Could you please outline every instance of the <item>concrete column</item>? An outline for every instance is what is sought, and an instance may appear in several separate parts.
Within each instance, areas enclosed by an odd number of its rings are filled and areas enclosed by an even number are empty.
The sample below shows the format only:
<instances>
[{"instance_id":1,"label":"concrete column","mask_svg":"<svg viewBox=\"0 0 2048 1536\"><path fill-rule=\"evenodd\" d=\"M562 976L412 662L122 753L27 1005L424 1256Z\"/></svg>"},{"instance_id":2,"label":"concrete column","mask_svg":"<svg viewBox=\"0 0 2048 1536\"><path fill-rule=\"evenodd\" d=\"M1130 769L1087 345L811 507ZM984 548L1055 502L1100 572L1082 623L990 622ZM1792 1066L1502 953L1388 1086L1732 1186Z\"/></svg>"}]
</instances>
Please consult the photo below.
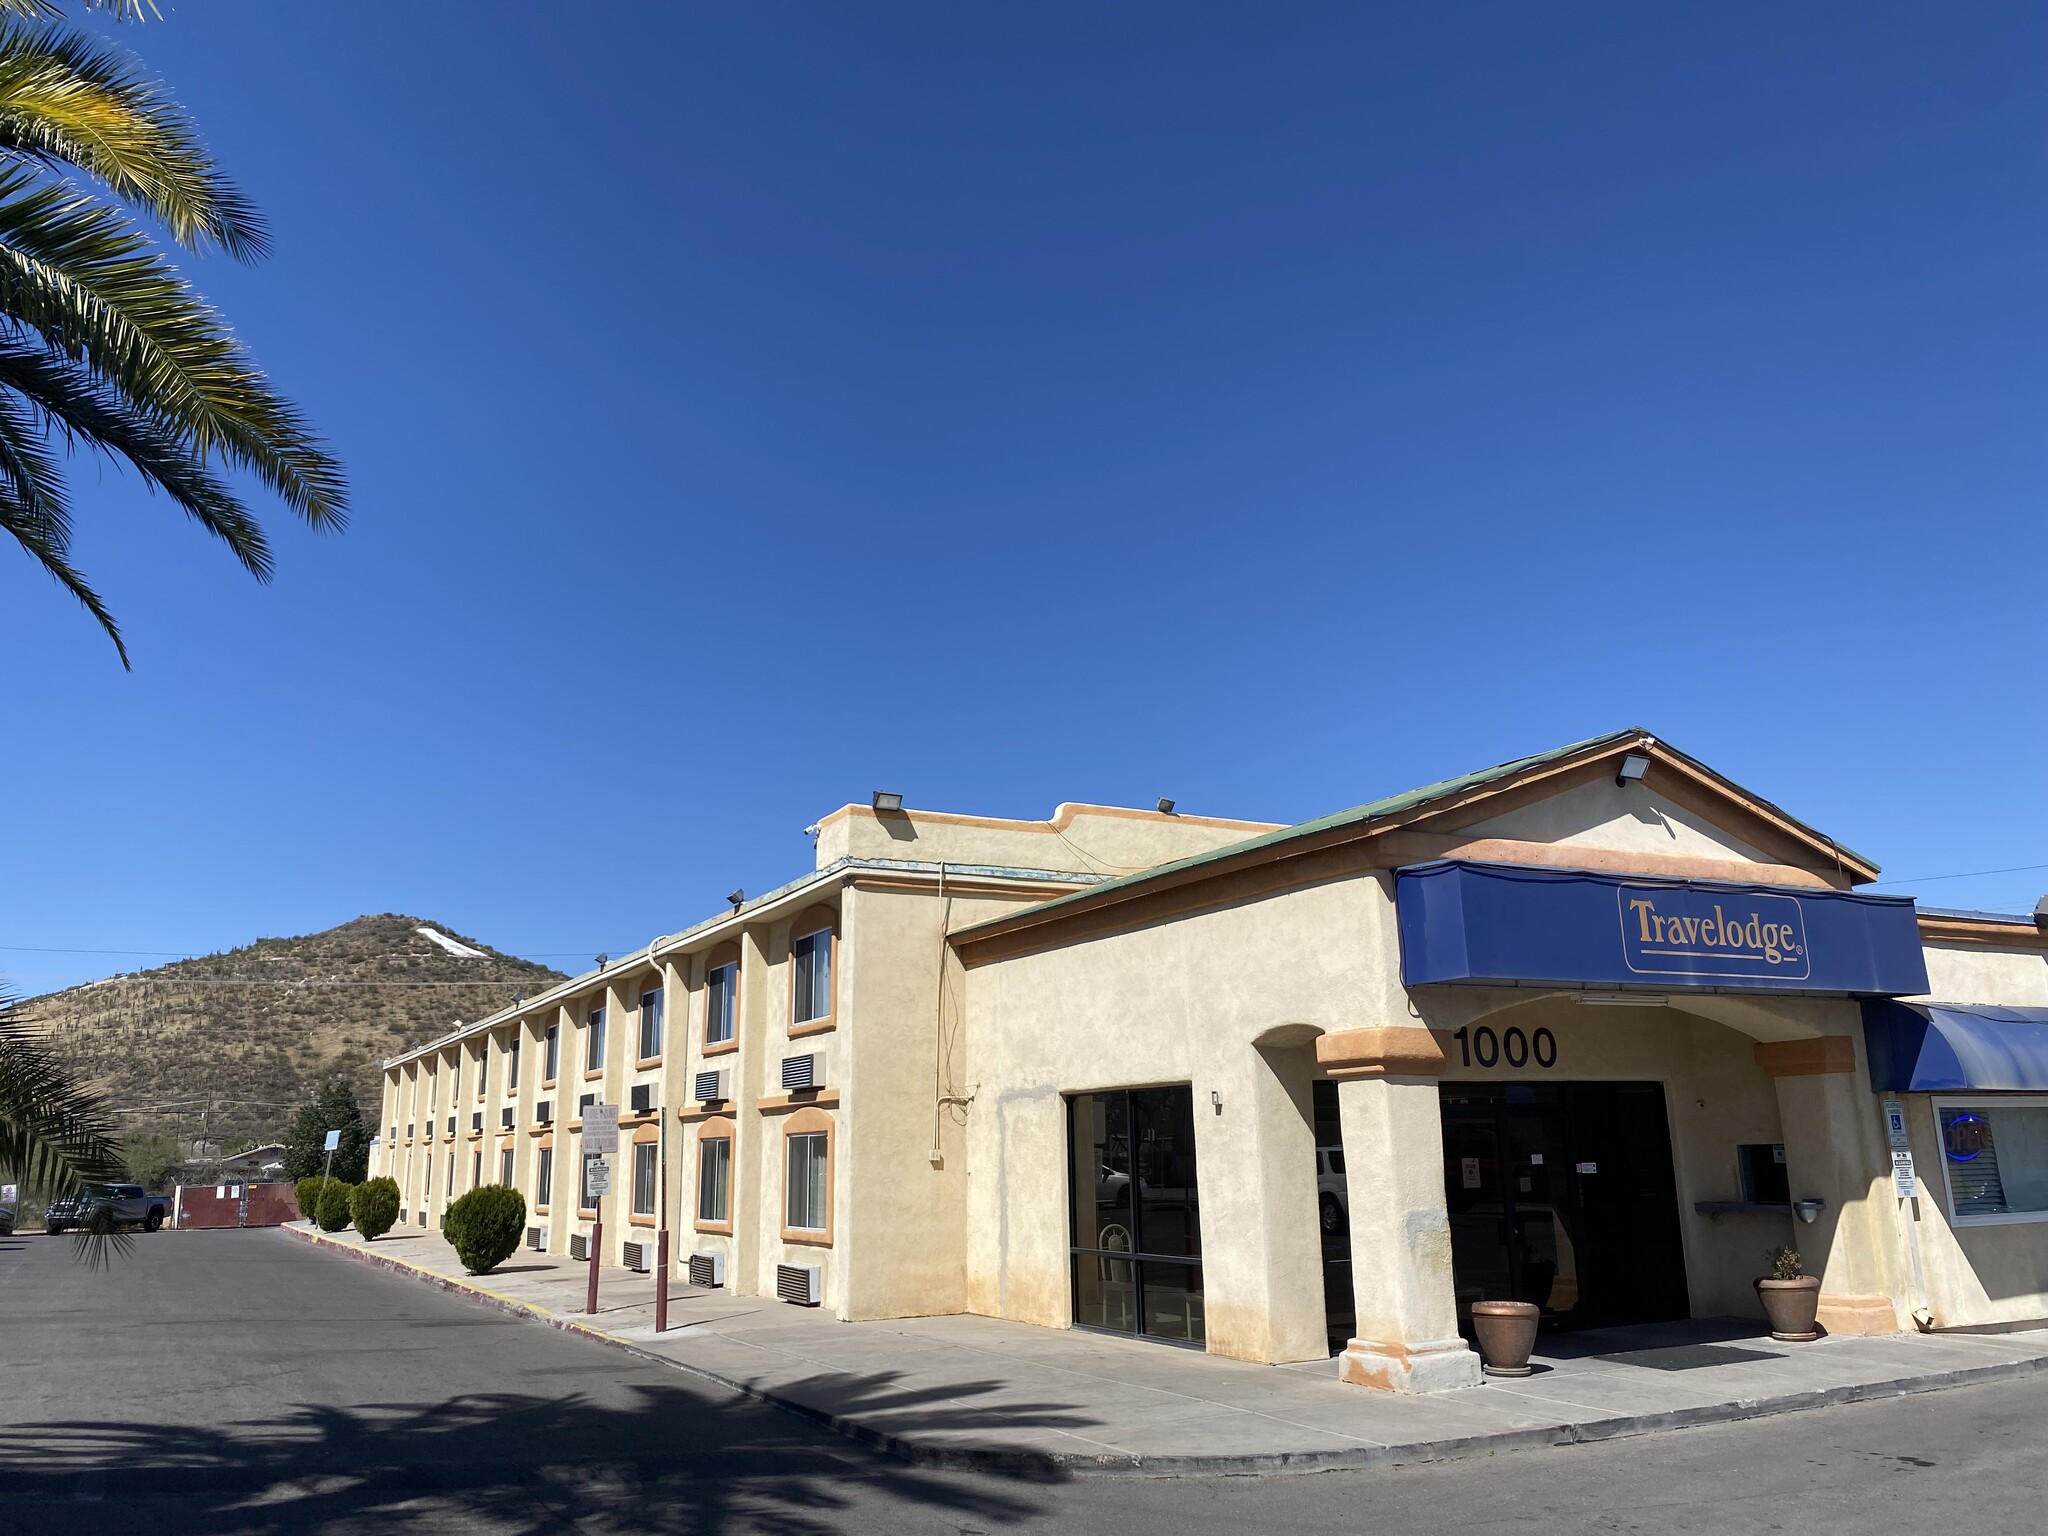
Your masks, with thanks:
<instances>
[{"instance_id":1,"label":"concrete column","mask_svg":"<svg viewBox=\"0 0 2048 1536\"><path fill-rule=\"evenodd\" d=\"M1773 1076L1779 1101L1792 1199L1824 1198L1828 1206L1814 1224L1795 1224L1794 1235L1809 1271L1821 1277L1819 1323L1836 1334L1889 1334L1902 1331L1899 1319L1909 1308L1909 1264L1892 1194L1889 1157L1854 1035L1756 1044L1757 1063Z\"/></svg>"},{"instance_id":2,"label":"concrete column","mask_svg":"<svg viewBox=\"0 0 2048 1536\"><path fill-rule=\"evenodd\" d=\"M1480 1360L1458 1334L1451 1245L1442 1169L1442 1134L1438 1084L1445 1058L1428 1029L1388 1026L1324 1035L1317 1043L1318 1058L1337 1081L1346 1160L1357 1333L1340 1359L1340 1378L1357 1385L1398 1392L1430 1392L1480 1383Z\"/></svg>"},{"instance_id":3,"label":"concrete column","mask_svg":"<svg viewBox=\"0 0 2048 1536\"><path fill-rule=\"evenodd\" d=\"M1195 1110L1205 1231L1225 1230L1233 1235L1234 1254L1218 1255L1213 1241L1204 1267L1209 1351L1272 1364L1328 1358L1328 1339L1316 1192L1313 1111L1314 1060L1308 1038L1293 1046L1256 1046L1246 1077L1224 1082L1221 1114L1212 1113L1207 1091L1197 1082Z\"/></svg>"}]
</instances>

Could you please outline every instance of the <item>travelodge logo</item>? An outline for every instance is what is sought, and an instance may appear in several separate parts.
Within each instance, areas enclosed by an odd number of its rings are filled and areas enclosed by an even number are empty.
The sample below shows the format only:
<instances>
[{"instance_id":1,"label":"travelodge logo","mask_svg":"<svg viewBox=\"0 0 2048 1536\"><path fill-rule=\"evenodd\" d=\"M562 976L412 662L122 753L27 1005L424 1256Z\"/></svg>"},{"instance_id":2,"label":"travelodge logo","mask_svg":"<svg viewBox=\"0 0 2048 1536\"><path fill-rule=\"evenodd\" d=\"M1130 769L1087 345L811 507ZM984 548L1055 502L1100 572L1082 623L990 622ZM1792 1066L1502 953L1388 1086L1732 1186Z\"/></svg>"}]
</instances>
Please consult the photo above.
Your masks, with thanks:
<instances>
[{"instance_id":1,"label":"travelodge logo","mask_svg":"<svg viewBox=\"0 0 2048 1536\"><path fill-rule=\"evenodd\" d=\"M1792 896L1710 891L1684 887L1622 887L1617 890L1624 958L1631 972L1673 977L1765 977L1787 981L1803 980L1811 973L1801 904Z\"/></svg>"}]
</instances>

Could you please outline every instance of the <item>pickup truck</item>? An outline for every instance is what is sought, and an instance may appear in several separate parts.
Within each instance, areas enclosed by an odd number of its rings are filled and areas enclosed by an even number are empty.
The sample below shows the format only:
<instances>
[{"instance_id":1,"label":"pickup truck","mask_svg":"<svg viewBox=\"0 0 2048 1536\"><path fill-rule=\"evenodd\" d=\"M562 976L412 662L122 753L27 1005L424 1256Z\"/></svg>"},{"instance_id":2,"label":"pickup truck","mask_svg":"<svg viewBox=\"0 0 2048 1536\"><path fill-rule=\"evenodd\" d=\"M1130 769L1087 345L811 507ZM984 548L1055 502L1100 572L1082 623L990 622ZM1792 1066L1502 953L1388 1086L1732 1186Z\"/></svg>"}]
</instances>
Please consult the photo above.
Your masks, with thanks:
<instances>
[{"instance_id":1,"label":"pickup truck","mask_svg":"<svg viewBox=\"0 0 2048 1536\"><path fill-rule=\"evenodd\" d=\"M163 1226L168 1211L164 1197L148 1195L141 1184L89 1184L82 1185L76 1194L53 1200L45 1211L45 1230L53 1236L71 1228L88 1226L105 1213L115 1226L139 1226L152 1233Z\"/></svg>"}]
</instances>

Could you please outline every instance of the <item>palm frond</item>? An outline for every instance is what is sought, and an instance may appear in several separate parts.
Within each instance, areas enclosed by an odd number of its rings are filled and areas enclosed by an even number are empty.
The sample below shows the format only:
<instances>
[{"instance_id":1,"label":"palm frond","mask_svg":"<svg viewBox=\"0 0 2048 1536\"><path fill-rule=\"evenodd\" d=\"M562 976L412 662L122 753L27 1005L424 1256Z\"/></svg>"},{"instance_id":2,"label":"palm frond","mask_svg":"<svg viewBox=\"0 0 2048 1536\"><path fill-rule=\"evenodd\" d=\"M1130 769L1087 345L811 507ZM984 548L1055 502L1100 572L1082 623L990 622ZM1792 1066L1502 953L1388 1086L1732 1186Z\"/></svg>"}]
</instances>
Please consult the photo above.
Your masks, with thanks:
<instances>
[{"instance_id":1,"label":"palm frond","mask_svg":"<svg viewBox=\"0 0 2048 1536\"><path fill-rule=\"evenodd\" d=\"M0 150L51 166L69 165L96 177L117 196L151 213L179 243L193 249L221 248L239 259L255 260L268 253L268 236L256 207L215 167L183 109L119 52L80 32L0 22Z\"/></svg>"},{"instance_id":2,"label":"palm frond","mask_svg":"<svg viewBox=\"0 0 2048 1536\"><path fill-rule=\"evenodd\" d=\"M140 22L152 17L162 18L156 0L81 0L82 8L113 12L118 20ZM30 20L45 21L56 19L63 14L62 7L53 0L0 0L0 15L10 15Z\"/></svg>"},{"instance_id":3,"label":"palm frond","mask_svg":"<svg viewBox=\"0 0 2048 1536\"><path fill-rule=\"evenodd\" d=\"M119 1179L125 1171L113 1114L104 1096L79 1086L49 1050L29 1011L18 1000L0 995L0 1168L6 1168L19 1182L54 1194L71 1193L84 1181Z\"/></svg>"},{"instance_id":4,"label":"palm frond","mask_svg":"<svg viewBox=\"0 0 2048 1536\"><path fill-rule=\"evenodd\" d=\"M70 521L60 474L49 452L47 425L18 399L0 395L0 530L14 537L23 549L83 605L113 642L125 670L133 666L116 622L101 598L69 561Z\"/></svg>"},{"instance_id":5,"label":"palm frond","mask_svg":"<svg viewBox=\"0 0 2048 1536\"><path fill-rule=\"evenodd\" d=\"M338 529L347 521L344 475L296 408L273 391L250 356L218 317L119 211L84 194L35 182L25 170L0 165L0 309L72 361L83 361L141 410L178 432L202 461L218 454L225 464L253 472L312 527Z\"/></svg>"},{"instance_id":6,"label":"palm frond","mask_svg":"<svg viewBox=\"0 0 2048 1536\"><path fill-rule=\"evenodd\" d=\"M0 333L0 391L12 390L39 413L41 424L73 446L81 443L135 469L152 489L163 491L184 511L227 545L242 565L259 580L268 581L273 572L268 543L260 525L220 477L191 455L176 433L134 407L87 367ZM61 484L50 503L63 511ZM9 470L0 460L0 484Z\"/></svg>"}]
</instances>

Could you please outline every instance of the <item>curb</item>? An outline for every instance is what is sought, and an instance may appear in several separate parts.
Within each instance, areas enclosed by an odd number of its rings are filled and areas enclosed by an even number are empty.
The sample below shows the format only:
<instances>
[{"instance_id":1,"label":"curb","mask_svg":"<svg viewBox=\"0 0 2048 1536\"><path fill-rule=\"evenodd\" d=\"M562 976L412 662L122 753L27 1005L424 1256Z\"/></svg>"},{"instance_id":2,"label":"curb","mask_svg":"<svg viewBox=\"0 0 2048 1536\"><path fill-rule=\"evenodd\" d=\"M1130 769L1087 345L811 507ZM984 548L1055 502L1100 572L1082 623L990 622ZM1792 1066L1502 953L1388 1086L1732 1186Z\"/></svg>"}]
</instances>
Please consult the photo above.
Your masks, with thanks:
<instances>
[{"instance_id":1,"label":"curb","mask_svg":"<svg viewBox=\"0 0 2048 1536\"><path fill-rule=\"evenodd\" d=\"M601 1343L648 1362L701 1378L923 1469L1036 1475L1048 1479L1101 1475L1172 1477L1377 1470L1420 1463L1488 1456L1503 1451L1585 1444L1947 1390L2048 1372L2048 1356L1850 1385L1645 1414L1619 1415L1567 1424L1485 1433L1433 1441L1327 1451L1216 1455L1095 1457L992 1448L936 1447L907 1439L647 1349L631 1341L563 1315L289 1223L279 1229L303 1241L424 1282L446 1292Z\"/></svg>"}]
</instances>

